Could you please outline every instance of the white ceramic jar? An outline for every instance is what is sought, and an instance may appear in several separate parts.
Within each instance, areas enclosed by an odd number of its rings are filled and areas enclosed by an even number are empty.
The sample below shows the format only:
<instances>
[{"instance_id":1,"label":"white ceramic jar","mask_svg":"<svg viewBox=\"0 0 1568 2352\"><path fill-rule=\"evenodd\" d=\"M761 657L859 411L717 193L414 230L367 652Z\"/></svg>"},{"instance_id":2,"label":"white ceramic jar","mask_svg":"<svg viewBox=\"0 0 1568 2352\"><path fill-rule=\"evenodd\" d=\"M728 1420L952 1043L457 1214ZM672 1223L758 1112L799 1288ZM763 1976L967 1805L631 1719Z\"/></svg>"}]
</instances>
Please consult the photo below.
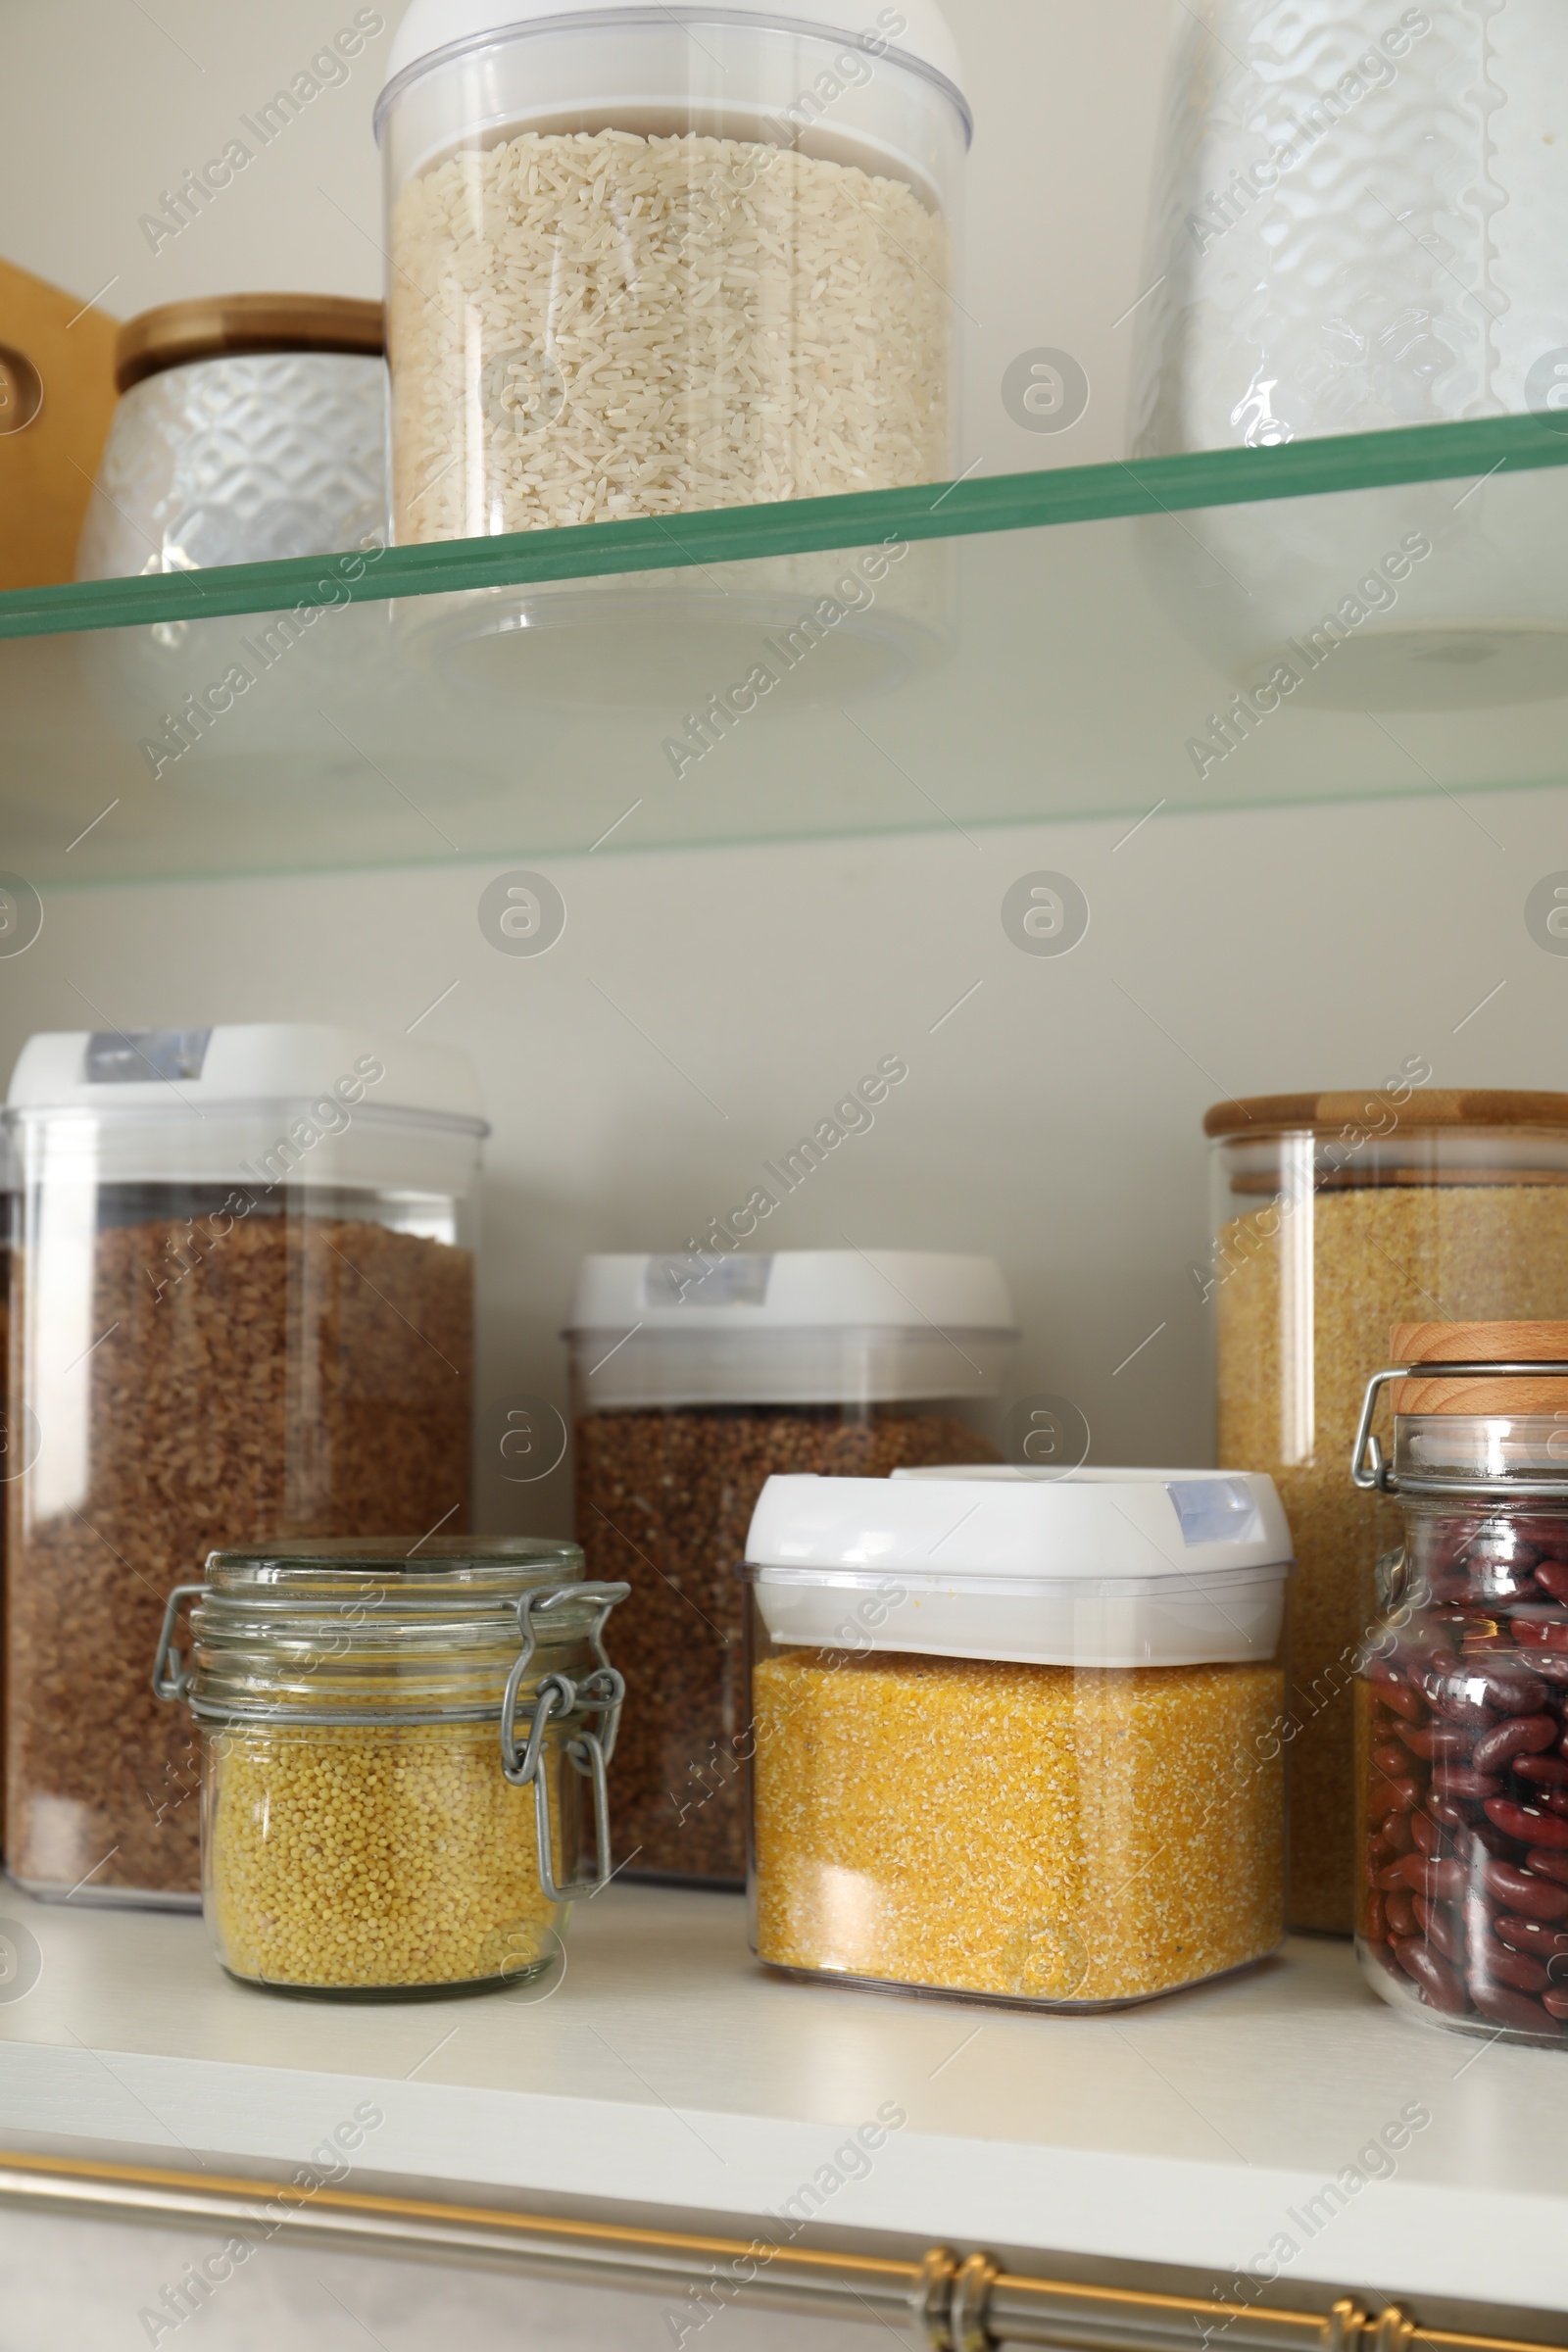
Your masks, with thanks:
<instances>
[{"instance_id":1,"label":"white ceramic jar","mask_svg":"<svg viewBox=\"0 0 1568 2352\"><path fill-rule=\"evenodd\" d=\"M1142 456L1464 421L1531 411L1555 419L1568 400L1568 287L1560 266L1561 223L1568 201L1568 137L1559 119L1568 78L1568 17L1549 0L1497 0L1460 11L1398 3L1365 18L1331 0L1205 0L1184 20L1172 79L1141 309L1130 437ZM1208 511L1190 528L1161 516L1140 525L1140 546L1156 594L1180 628L1248 694L1266 680L1301 704L1423 711L1560 696L1568 627L1554 521L1527 474L1507 474L1466 499L1443 483Z\"/></svg>"},{"instance_id":2,"label":"white ceramic jar","mask_svg":"<svg viewBox=\"0 0 1568 2352\"><path fill-rule=\"evenodd\" d=\"M414 0L396 35L377 120L386 184L395 536L401 541L443 539L922 483L952 471L954 317L961 169L970 131L953 41L933 0L801 16L752 0L727 5L585 7L578 0Z\"/></svg>"},{"instance_id":3,"label":"white ceramic jar","mask_svg":"<svg viewBox=\"0 0 1568 2352\"><path fill-rule=\"evenodd\" d=\"M1559 118L1568 77L1568 21L1551 0L1498 0L1472 11L1391 5L1372 19L1326 0L1208 0L1184 27L1171 88L1149 279L1164 274L1141 316L1142 361L1134 439L1143 455L1229 445L1269 446L1295 438L1546 409L1568 397L1568 294L1560 265L1560 226L1568 200L1568 146Z\"/></svg>"},{"instance_id":4,"label":"white ceramic jar","mask_svg":"<svg viewBox=\"0 0 1568 2352\"><path fill-rule=\"evenodd\" d=\"M386 397L381 305L335 297L262 294L176 303L135 317L122 328L117 347L118 405L78 551L77 576L88 580L355 550L386 538Z\"/></svg>"}]
</instances>

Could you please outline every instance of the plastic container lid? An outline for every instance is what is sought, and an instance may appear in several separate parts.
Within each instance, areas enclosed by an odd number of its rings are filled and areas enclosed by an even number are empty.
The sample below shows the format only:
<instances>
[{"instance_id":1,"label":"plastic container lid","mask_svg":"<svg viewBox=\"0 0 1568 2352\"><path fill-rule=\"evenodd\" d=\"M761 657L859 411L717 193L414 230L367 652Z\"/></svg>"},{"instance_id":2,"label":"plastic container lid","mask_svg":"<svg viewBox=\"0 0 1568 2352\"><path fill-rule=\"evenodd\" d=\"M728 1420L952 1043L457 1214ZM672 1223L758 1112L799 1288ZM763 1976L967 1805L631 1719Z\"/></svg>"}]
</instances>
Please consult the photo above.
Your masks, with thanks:
<instances>
[{"instance_id":1,"label":"plastic container lid","mask_svg":"<svg viewBox=\"0 0 1568 2352\"><path fill-rule=\"evenodd\" d=\"M345 1026L308 1023L267 1023L158 1030L40 1033L28 1040L15 1065L7 1100L10 1110L77 1109L122 1113L145 1107L193 1111L326 1099L349 1100L357 1083L364 1107L451 1122L487 1134L476 1073L466 1054L458 1050L384 1038ZM369 1080L366 1063L376 1064L379 1075Z\"/></svg>"},{"instance_id":2,"label":"plastic container lid","mask_svg":"<svg viewBox=\"0 0 1568 2352\"><path fill-rule=\"evenodd\" d=\"M1273 1480L1258 1473L1086 1467L1064 1478L1004 1467L898 1472L886 1480L789 1474L769 1478L752 1520L747 1551L764 1623L774 1642L844 1651L880 1650L1098 1668L1270 1660L1276 1653L1293 1544Z\"/></svg>"},{"instance_id":3,"label":"plastic container lid","mask_svg":"<svg viewBox=\"0 0 1568 2352\"><path fill-rule=\"evenodd\" d=\"M885 54L911 60L938 74L956 89L961 86L957 45L935 0L902 0L878 22L867 0L835 0L831 10L820 0L797 0L797 6L770 6L767 0L721 0L713 7L668 7L661 0L620 0L620 5L607 7L604 0L412 0L395 33L388 61L388 79L376 109L377 121L391 86L412 67L425 64L441 52L504 32L577 18L605 18L608 38L613 38L614 21L635 10L665 18L714 22L756 19L786 31L821 35L859 46L869 38L889 42ZM889 17L904 20L896 32L889 25ZM853 14L855 24L842 21Z\"/></svg>"},{"instance_id":4,"label":"plastic container lid","mask_svg":"<svg viewBox=\"0 0 1568 2352\"><path fill-rule=\"evenodd\" d=\"M892 1402L999 1396L1008 1351L1017 1337L1005 1283L996 1262L984 1256L917 1251L805 1250L785 1252L605 1254L583 1260L566 1328L585 1408L750 1403Z\"/></svg>"}]
</instances>

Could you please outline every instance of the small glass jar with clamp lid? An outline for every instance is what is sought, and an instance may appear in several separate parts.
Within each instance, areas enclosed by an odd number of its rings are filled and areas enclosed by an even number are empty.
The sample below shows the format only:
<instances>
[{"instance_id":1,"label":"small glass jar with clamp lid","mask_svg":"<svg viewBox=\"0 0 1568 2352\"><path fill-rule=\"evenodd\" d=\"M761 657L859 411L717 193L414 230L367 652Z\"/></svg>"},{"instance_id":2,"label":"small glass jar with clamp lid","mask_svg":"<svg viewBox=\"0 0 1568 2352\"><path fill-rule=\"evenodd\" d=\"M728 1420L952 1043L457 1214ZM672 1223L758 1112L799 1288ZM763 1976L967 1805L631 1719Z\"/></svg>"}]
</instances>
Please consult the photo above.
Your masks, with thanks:
<instances>
[{"instance_id":1,"label":"small glass jar with clamp lid","mask_svg":"<svg viewBox=\"0 0 1568 2352\"><path fill-rule=\"evenodd\" d=\"M289 1542L210 1555L206 1583L171 1594L153 1677L160 1698L186 1700L202 1734L202 1904L220 1963L232 1977L279 1990L344 1998L397 1998L502 1987L542 1974L559 1955L568 1903L604 1886L611 1874L607 1779L625 1685L604 1650L604 1622L626 1586L585 1583L576 1545L527 1539ZM578 1877L586 1786L592 1796L593 1866ZM190 1662L173 1643L181 1606L192 1600Z\"/></svg>"},{"instance_id":2,"label":"small glass jar with clamp lid","mask_svg":"<svg viewBox=\"0 0 1568 2352\"><path fill-rule=\"evenodd\" d=\"M1354 1485L1399 1497L1405 1516L1405 1543L1377 1563L1381 1613L1360 1664L1357 1697L1361 1869L1357 1945L1363 1969L1382 1998L1425 2021L1473 2034L1560 2046L1568 2039L1568 1321L1395 1325L1390 1340L1395 1364L1368 1381L1352 1462ZM1382 1388L1394 1383L1394 1460L1371 1430Z\"/></svg>"}]
</instances>

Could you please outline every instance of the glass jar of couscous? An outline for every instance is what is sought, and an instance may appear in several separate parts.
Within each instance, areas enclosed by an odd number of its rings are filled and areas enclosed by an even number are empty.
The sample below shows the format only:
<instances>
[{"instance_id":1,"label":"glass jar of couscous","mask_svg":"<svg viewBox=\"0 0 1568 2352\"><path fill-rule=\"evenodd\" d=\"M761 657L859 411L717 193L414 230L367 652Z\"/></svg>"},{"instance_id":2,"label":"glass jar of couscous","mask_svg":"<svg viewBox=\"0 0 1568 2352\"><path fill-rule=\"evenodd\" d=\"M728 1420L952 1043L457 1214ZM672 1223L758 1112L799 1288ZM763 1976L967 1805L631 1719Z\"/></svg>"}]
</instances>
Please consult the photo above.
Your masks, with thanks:
<instances>
[{"instance_id":1,"label":"glass jar of couscous","mask_svg":"<svg viewBox=\"0 0 1568 2352\"><path fill-rule=\"evenodd\" d=\"M897 1473L890 1480L775 1476L760 1501L750 1535L753 1949L766 1966L791 1976L1066 2010L1116 2007L1221 1975L1273 1952L1284 1936L1283 1606L1291 1538L1267 1477L1196 1471L1079 1470L1064 1477L1004 1467Z\"/></svg>"},{"instance_id":2,"label":"glass jar of couscous","mask_svg":"<svg viewBox=\"0 0 1568 2352\"><path fill-rule=\"evenodd\" d=\"M625 1686L603 1649L604 1621L627 1587L584 1584L581 1550L570 1543L436 1539L298 1541L210 1554L205 1585L180 1587L169 1601L153 1681L160 1698L186 1700L202 1734L202 1905L220 1961L230 1976L277 1990L346 1998L397 1998L502 1987L543 1974L559 1956L568 1904L610 1877L607 1775ZM191 1661L173 1645L180 1608L191 1599ZM592 1816L593 1866L577 1876Z\"/></svg>"}]
</instances>

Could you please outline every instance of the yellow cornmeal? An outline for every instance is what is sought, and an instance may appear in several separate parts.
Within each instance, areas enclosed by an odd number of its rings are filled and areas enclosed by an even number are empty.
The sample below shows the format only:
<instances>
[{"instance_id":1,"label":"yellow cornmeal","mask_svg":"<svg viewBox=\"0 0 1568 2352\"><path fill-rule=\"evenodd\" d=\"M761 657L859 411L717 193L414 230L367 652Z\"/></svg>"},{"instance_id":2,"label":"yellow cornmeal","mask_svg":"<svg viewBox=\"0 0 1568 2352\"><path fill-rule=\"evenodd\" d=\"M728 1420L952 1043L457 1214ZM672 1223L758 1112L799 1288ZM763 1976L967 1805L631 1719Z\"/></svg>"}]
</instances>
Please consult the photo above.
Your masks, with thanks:
<instances>
[{"instance_id":1,"label":"yellow cornmeal","mask_svg":"<svg viewBox=\"0 0 1568 2352\"><path fill-rule=\"evenodd\" d=\"M232 1730L218 1736L210 1760L209 1909L225 1965L239 1976L291 1985L346 1988L436 1984L525 1975L556 1948L547 1934L560 1907L546 1902L537 1874L534 1791L511 1786L501 1772L497 1727L491 1725ZM551 1807L558 1877L564 1875L558 1788Z\"/></svg>"},{"instance_id":2,"label":"yellow cornmeal","mask_svg":"<svg viewBox=\"0 0 1568 2352\"><path fill-rule=\"evenodd\" d=\"M1284 1819L1282 1767L1267 1757L1285 1688L1279 1667L1236 1664L1095 1671L877 1653L854 1661L808 1650L770 1655L755 1667L758 1951L766 1963L936 1987L1047 2000L1111 2001L1152 1994L1231 1968L1275 1949L1283 1932Z\"/></svg>"}]
</instances>

